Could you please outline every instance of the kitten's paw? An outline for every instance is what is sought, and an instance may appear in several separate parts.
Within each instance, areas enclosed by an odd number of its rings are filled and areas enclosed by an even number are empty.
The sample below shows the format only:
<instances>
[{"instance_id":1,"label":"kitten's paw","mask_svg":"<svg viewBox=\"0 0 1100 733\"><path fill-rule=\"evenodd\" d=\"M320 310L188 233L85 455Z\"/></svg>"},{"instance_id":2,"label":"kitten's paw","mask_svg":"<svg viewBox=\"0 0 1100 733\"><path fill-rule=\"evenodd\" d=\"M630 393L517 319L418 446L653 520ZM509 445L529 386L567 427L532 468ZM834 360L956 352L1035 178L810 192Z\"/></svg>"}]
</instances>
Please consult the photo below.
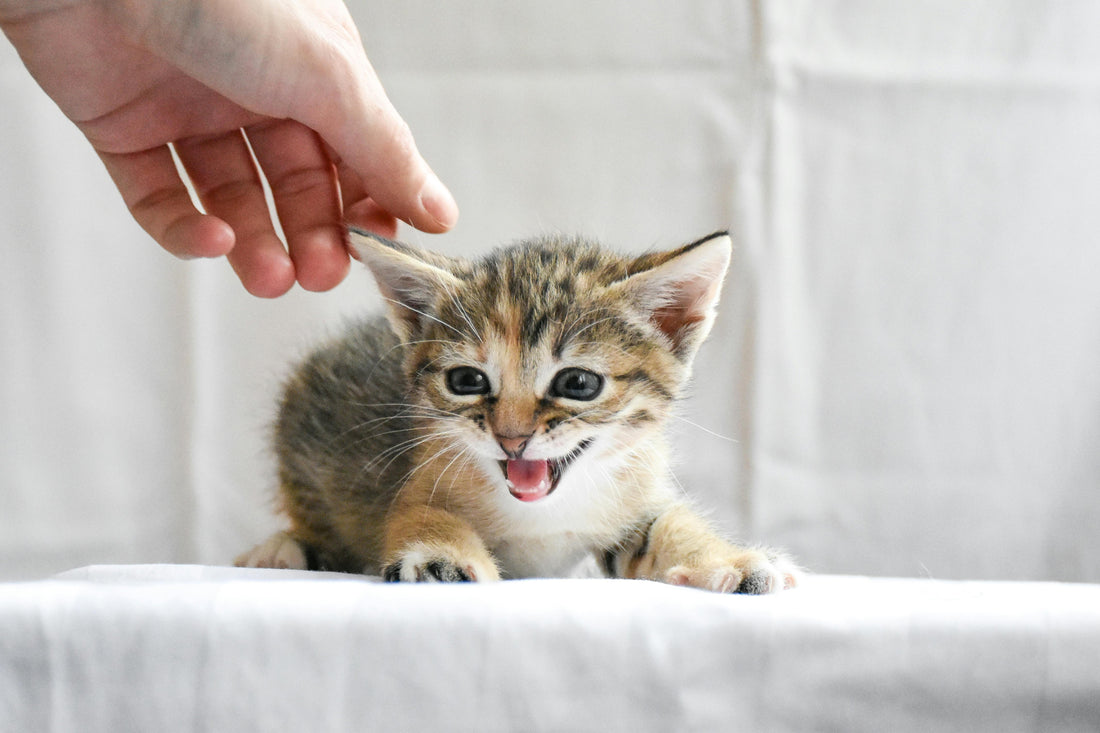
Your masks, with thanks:
<instances>
[{"instance_id":1,"label":"kitten's paw","mask_svg":"<svg viewBox=\"0 0 1100 733\"><path fill-rule=\"evenodd\" d=\"M234 564L239 567L294 569L308 570L308 562L302 546L285 532L280 531L274 534L265 541L249 551L242 554L235 559Z\"/></svg>"},{"instance_id":2,"label":"kitten's paw","mask_svg":"<svg viewBox=\"0 0 1100 733\"><path fill-rule=\"evenodd\" d=\"M764 550L746 550L734 557L688 565L678 565L665 572L664 582L675 585L684 585L724 593L734 593L758 595L775 593L796 587L800 582L802 573L792 561L784 555Z\"/></svg>"},{"instance_id":3,"label":"kitten's paw","mask_svg":"<svg viewBox=\"0 0 1100 733\"><path fill-rule=\"evenodd\" d=\"M498 580L499 576L497 569L491 562L472 560L461 561L444 552L425 547L414 547L403 552L384 567L382 574L385 582L464 582Z\"/></svg>"}]
</instances>

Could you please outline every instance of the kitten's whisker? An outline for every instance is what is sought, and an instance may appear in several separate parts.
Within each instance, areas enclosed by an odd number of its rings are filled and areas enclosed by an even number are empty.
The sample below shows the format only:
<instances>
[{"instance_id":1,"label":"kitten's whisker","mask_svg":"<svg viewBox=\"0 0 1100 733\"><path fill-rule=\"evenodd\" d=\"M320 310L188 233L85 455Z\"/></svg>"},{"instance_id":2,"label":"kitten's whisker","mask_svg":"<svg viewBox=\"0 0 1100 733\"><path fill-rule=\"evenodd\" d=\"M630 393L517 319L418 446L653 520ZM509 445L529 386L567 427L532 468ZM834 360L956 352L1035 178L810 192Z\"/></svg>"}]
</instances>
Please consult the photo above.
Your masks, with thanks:
<instances>
[{"instance_id":1,"label":"kitten's whisker","mask_svg":"<svg viewBox=\"0 0 1100 733\"><path fill-rule=\"evenodd\" d=\"M372 431L349 444L348 447L353 447L365 440L369 440L374 437L380 435L394 434L401 432L408 432L416 429L413 419L406 416L393 416L385 420L396 420L400 419L406 422L407 427L398 428L387 432L376 432ZM343 437L359 429L366 428L369 423L374 421L369 421L344 432L337 436L337 438ZM449 419L451 418L433 417L433 419L440 420Z\"/></svg>"},{"instance_id":2,"label":"kitten's whisker","mask_svg":"<svg viewBox=\"0 0 1100 733\"><path fill-rule=\"evenodd\" d=\"M609 306L602 306L604 307L593 308L578 314L564 329L566 333L571 333L572 329L580 322L595 314L605 312L614 312L617 310ZM571 334L571 340L576 337L577 334Z\"/></svg>"},{"instance_id":3,"label":"kitten's whisker","mask_svg":"<svg viewBox=\"0 0 1100 733\"><path fill-rule=\"evenodd\" d=\"M462 463L456 470L454 475L447 489L446 502L449 504L452 492L455 488L457 479L462 475L465 470L469 470L470 466L474 465L471 454L467 446L463 446L460 450L463 458Z\"/></svg>"},{"instance_id":4,"label":"kitten's whisker","mask_svg":"<svg viewBox=\"0 0 1100 733\"><path fill-rule=\"evenodd\" d=\"M425 344L434 343L442 343L444 344L451 343L441 339L420 339L418 340L398 343L387 350L379 357L368 376L368 380L372 379L375 372L383 363L388 356L395 351L408 347Z\"/></svg>"},{"instance_id":5,"label":"kitten's whisker","mask_svg":"<svg viewBox=\"0 0 1100 733\"><path fill-rule=\"evenodd\" d=\"M438 408L432 406L407 402L385 403L367 403L348 400L347 403L358 407L371 408L401 408L411 410L419 410L433 413L452 416L456 413Z\"/></svg>"},{"instance_id":6,"label":"kitten's whisker","mask_svg":"<svg viewBox=\"0 0 1100 733\"><path fill-rule=\"evenodd\" d=\"M435 413L428 412L418 415L413 413L417 409L421 409L410 405L408 410L390 415L384 416L361 422L337 435L338 438L376 423L381 423L393 420L407 420L410 426L406 429L413 429L413 424L417 419L446 420L459 420L464 419L460 414L440 410Z\"/></svg>"},{"instance_id":7,"label":"kitten's whisker","mask_svg":"<svg viewBox=\"0 0 1100 733\"><path fill-rule=\"evenodd\" d=\"M409 480L415 473L433 463L441 456L452 450L453 446L449 444L446 444L428 458L422 461L411 469L402 480L402 484L407 484Z\"/></svg>"},{"instance_id":8,"label":"kitten's whisker","mask_svg":"<svg viewBox=\"0 0 1100 733\"><path fill-rule=\"evenodd\" d=\"M687 492L675 472L670 471L668 474L672 481L678 489L681 495L687 495Z\"/></svg>"},{"instance_id":9,"label":"kitten's whisker","mask_svg":"<svg viewBox=\"0 0 1100 733\"><path fill-rule=\"evenodd\" d=\"M408 471L394 482L397 488L390 506L391 510L397 504L397 500L400 496L410 485L410 480L412 476L420 470L431 464L437 457L448 449L445 448L426 459L410 467ZM390 464L387 464L386 468L383 469L383 473L387 470Z\"/></svg>"},{"instance_id":10,"label":"kitten's whisker","mask_svg":"<svg viewBox=\"0 0 1100 733\"><path fill-rule=\"evenodd\" d=\"M465 335L460 330L440 319L430 314L415 308L403 302L389 298L382 298L387 302L414 312L447 328L453 331L460 337Z\"/></svg>"},{"instance_id":11,"label":"kitten's whisker","mask_svg":"<svg viewBox=\"0 0 1100 733\"><path fill-rule=\"evenodd\" d=\"M719 433L704 426L674 413L670 413L670 417L685 423L702 431L712 436L735 444L740 444L739 440Z\"/></svg>"},{"instance_id":12,"label":"kitten's whisker","mask_svg":"<svg viewBox=\"0 0 1100 733\"><path fill-rule=\"evenodd\" d=\"M407 481L415 472L419 470L425 465L452 448L455 441L441 441L444 445L434 454L417 465L412 467L400 480L403 482ZM457 437L463 434L463 431L457 430L439 432L423 436L423 439L420 445L443 438Z\"/></svg>"},{"instance_id":13,"label":"kitten's whisker","mask_svg":"<svg viewBox=\"0 0 1100 733\"><path fill-rule=\"evenodd\" d=\"M453 429L449 431L437 432L433 434L419 434L413 438L402 442L383 451L378 454L375 459L367 463L367 467L373 468L380 461L388 457L391 459L379 472L384 473L394 461L404 453L435 438L460 435L462 433L457 429Z\"/></svg>"},{"instance_id":14,"label":"kitten's whisker","mask_svg":"<svg viewBox=\"0 0 1100 733\"><path fill-rule=\"evenodd\" d=\"M610 348L615 350L632 360L636 360L639 355L619 345L605 341L571 341L571 344L578 347L583 346L594 346L600 348Z\"/></svg>"},{"instance_id":15,"label":"kitten's whisker","mask_svg":"<svg viewBox=\"0 0 1100 733\"><path fill-rule=\"evenodd\" d=\"M452 465L465 454L466 448L460 446L459 449L447 464L438 474L428 498L428 504L431 505L440 482L445 474L447 475ZM454 485L454 479L452 479L451 489Z\"/></svg>"},{"instance_id":16,"label":"kitten's whisker","mask_svg":"<svg viewBox=\"0 0 1100 733\"><path fill-rule=\"evenodd\" d=\"M446 291L452 303L456 308L466 323L470 328L479 343L483 343L484 340L472 320L469 314L457 296L455 290L448 287Z\"/></svg>"},{"instance_id":17,"label":"kitten's whisker","mask_svg":"<svg viewBox=\"0 0 1100 733\"><path fill-rule=\"evenodd\" d=\"M331 442L334 443L340 439L357 431L365 429L376 423L381 423L404 418L400 415L389 415L364 421L356 424L342 431L334 436Z\"/></svg>"},{"instance_id":18,"label":"kitten's whisker","mask_svg":"<svg viewBox=\"0 0 1100 733\"><path fill-rule=\"evenodd\" d=\"M362 467L361 472L374 469L381 461L389 459L386 464L378 472L379 475L384 474L392 464L396 460L409 451L415 449L431 437L419 434L411 438L397 443L376 454L371 460L364 463Z\"/></svg>"},{"instance_id":19,"label":"kitten's whisker","mask_svg":"<svg viewBox=\"0 0 1100 733\"><path fill-rule=\"evenodd\" d=\"M451 355L444 353L431 360L423 364L418 371L417 374L421 374L424 370L433 365L449 357Z\"/></svg>"},{"instance_id":20,"label":"kitten's whisker","mask_svg":"<svg viewBox=\"0 0 1100 733\"><path fill-rule=\"evenodd\" d=\"M587 325L583 328L571 334L571 341L592 328L601 324L615 319L615 315L600 319L599 319Z\"/></svg>"}]
</instances>

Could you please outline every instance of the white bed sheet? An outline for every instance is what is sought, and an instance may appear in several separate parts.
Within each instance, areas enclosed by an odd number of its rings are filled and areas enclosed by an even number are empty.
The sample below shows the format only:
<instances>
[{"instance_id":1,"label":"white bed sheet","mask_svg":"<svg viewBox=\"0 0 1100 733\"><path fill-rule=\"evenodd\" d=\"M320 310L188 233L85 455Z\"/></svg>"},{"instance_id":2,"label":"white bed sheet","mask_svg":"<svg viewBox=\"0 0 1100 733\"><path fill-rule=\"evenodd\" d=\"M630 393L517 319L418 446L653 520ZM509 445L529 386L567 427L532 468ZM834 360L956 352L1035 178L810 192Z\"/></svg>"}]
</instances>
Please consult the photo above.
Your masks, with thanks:
<instances>
[{"instance_id":1,"label":"white bed sheet","mask_svg":"<svg viewBox=\"0 0 1100 733\"><path fill-rule=\"evenodd\" d=\"M1100 723L1100 585L817 576L795 591L771 597L722 596L645 582L592 580L516 581L485 585L388 585L358 576L197 566L92 566L43 581L0 585L0 731L346 731L466 730L487 731L625 730L866 731L1095 731Z\"/></svg>"}]
</instances>

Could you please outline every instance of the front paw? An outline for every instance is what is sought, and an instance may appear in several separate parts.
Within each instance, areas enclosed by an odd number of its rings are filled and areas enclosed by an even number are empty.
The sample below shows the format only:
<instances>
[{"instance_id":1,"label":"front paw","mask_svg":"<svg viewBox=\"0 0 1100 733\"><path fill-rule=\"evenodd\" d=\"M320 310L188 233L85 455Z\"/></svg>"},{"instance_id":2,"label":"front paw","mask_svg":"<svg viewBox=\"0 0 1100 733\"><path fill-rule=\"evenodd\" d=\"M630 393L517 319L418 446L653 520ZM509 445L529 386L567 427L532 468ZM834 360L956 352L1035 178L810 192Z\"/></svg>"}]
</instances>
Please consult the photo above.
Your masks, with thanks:
<instances>
[{"instance_id":1,"label":"front paw","mask_svg":"<svg viewBox=\"0 0 1100 733\"><path fill-rule=\"evenodd\" d=\"M464 561L445 551L433 550L426 548L413 548L400 553L383 567L382 578L387 582L467 582L498 579L499 575L492 563L470 559Z\"/></svg>"},{"instance_id":2,"label":"front paw","mask_svg":"<svg viewBox=\"0 0 1100 733\"><path fill-rule=\"evenodd\" d=\"M746 550L735 555L679 565L666 570L663 581L675 585L684 585L724 593L735 593L756 595L769 594L796 587L801 580L801 572L790 559L781 554L763 550Z\"/></svg>"},{"instance_id":3,"label":"front paw","mask_svg":"<svg viewBox=\"0 0 1100 733\"><path fill-rule=\"evenodd\" d=\"M286 532L279 531L275 533L264 542L247 552L243 553L237 557L234 563L237 567L295 569L309 569L305 551L301 544L294 539Z\"/></svg>"}]
</instances>

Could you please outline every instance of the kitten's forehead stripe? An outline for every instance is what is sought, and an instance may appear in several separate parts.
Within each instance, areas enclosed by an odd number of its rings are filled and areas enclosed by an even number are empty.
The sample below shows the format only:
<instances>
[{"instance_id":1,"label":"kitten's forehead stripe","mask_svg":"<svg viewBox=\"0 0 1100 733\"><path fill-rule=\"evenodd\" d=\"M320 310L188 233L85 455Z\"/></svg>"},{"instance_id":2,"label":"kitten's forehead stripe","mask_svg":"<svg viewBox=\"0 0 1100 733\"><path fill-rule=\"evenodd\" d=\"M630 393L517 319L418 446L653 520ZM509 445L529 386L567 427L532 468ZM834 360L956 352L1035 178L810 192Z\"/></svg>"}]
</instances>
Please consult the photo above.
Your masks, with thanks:
<instances>
[{"instance_id":1,"label":"kitten's forehead stripe","mask_svg":"<svg viewBox=\"0 0 1100 733\"><path fill-rule=\"evenodd\" d=\"M534 308L529 306L528 311L525 315L524 322L524 343L526 347L533 348L541 341L549 323L549 314L545 313L537 313Z\"/></svg>"},{"instance_id":2,"label":"kitten's forehead stripe","mask_svg":"<svg viewBox=\"0 0 1100 733\"><path fill-rule=\"evenodd\" d=\"M599 294L609 284L620 278L628 267L625 259L586 241L545 239L498 249L473 266L466 295L473 302L465 308L476 322L481 321L503 336L511 352L511 346L532 351L547 338L554 358L560 358L569 340L584 332L586 340L606 339L609 335L617 340L628 326L622 319L616 318L604 329L597 329L597 321L607 317L608 304L600 302ZM448 315L457 315L457 309L451 306ZM518 335L511 330L518 324Z\"/></svg>"}]
</instances>

